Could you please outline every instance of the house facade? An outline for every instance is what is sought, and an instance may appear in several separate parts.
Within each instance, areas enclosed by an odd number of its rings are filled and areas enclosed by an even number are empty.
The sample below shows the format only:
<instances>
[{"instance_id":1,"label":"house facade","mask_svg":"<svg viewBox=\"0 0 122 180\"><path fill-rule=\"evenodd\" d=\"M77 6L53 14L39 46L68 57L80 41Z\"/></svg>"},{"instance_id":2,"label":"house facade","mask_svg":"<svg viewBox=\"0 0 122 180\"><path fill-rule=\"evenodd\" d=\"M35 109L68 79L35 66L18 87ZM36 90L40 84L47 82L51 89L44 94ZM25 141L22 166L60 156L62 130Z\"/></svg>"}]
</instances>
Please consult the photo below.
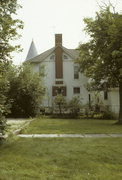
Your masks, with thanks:
<instances>
[{"instance_id":1,"label":"house facade","mask_svg":"<svg viewBox=\"0 0 122 180\"><path fill-rule=\"evenodd\" d=\"M44 80L44 85L46 89L46 94L44 99L43 104L46 107L52 107L54 98L57 94L61 94L65 97L67 101L71 100L73 97L77 96L81 101L83 105L91 103L89 102L91 101L95 101L95 97L93 93L88 92L87 88L86 88L88 80L88 78L83 75L83 74L79 72L79 68L78 64L76 64L74 60L78 58L79 54L79 51L75 49L67 49L67 48L63 46L62 39L62 34L55 34L55 46L48 50L38 55L33 41L32 42L25 62L29 62L32 66L34 72L36 72L40 73L44 70L45 75ZM119 110L119 101L118 90L116 89L112 89L107 92L100 92L99 97L100 100L104 106L109 106L110 110L117 114L118 114Z\"/></svg>"},{"instance_id":2,"label":"house facade","mask_svg":"<svg viewBox=\"0 0 122 180\"><path fill-rule=\"evenodd\" d=\"M92 104L98 104L102 107L101 108L102 111L109 110L109 111L114 113L114 115L118 117L119 111L119 89L117 88L111 88L106 91L94 91L90 92L90 96L91 98L90 100Z\"/></svg>"},{"instance_id":3,"label":"house facade","mask_svg":"<svg viewBox=\"0 0 122 180\"><path fill-rule=\"evenodd\" d=\"M79 68L78 65L73 61L78 57L79 53L78 50L65 48L62 44L62 34L55 34L55 46L52 48L40 54L35 56L36 52L34 43L33 41L31 45L27 56L26 61L27 62L31 63L34 72L42 73L41 72L43 67L45 75L44 80L44 84L46 88L46 93L44 101L44 106L49 107L47 106L52 106L54 97L58 94L63 94L67 101L72 99L74 96L78 96L81 100L83 104L87 104L89 100L89 95L87 89L86 90L87 79L84 75L79 72Z\"/></svg>"}]
</instances>

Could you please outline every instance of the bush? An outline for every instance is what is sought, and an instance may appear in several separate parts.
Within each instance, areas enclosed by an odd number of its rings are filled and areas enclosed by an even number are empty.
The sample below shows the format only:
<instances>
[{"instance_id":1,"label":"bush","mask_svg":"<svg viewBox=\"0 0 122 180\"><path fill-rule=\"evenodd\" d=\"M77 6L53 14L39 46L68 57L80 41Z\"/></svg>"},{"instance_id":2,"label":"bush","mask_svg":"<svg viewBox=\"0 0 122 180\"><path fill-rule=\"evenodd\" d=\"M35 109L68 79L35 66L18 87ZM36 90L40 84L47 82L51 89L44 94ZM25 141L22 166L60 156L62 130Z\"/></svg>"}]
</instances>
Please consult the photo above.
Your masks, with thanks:
<instances>
[{"instance_id":1,"label":"bush","mask_svg":"<svg viewBox=\"0 0 122 180\"><path fill-rule=\"evenodd\" d=\"M67 106L66 100L65 97L61 94L57 94L59 95L55 96L54 101L54 112L52 113L60 114L60 115L64 114L65 110L66 112Z\"/></svg>"},{"instance_id":2,"label":"bush","mask_svg":"<svg viewBox=\"0 0 122 180\"><path fill-rule=\"evenodd\" d=\"M79 116L80 114L80 112L82 105L80 100L79 97L73 97L72 100L69 101L68 106L68 110L71 116L75 118Z\"/></svg>"},{"instance_id":3,"label":"bush","mask_svg":"<svg viewBox=\"0 0 122 180\"><path fill-rule=\"evenodd\" d=\"M102 119L114 119L115 117L115 116L109 109L107 111L106 109L103 113L102 111Z\"/></svg>"},{"instance_id":4,"label":"bush","mask_svg":"<svg viewBox=\"0 0 122 180\"><path fill-rule=\"evenodd\" d=\"M10 80L10 89L8 95L10 100L11 99L13 101L11 109L11 116L14 117L33 117L37 115L38 112L39 114L39 109L45 92L42 81L42 74L41 76L38 74L33 72L30 65L26 64L18 67L13 79L12 77Z\"/></svg>"},{"instance_id":5,"label":"bush","mask_svg":"<svg viewBox=\"0 0 122 180\"><path fill-rule=\"evenodd\" d=\"M9 113L10 104L8 100L7 95L9 88L8 75L8 71L6 70L4 71L0 71L0 134L2 134L2 136L5 132L6 126L6 121L5 116L8 112ZM4 63L0 63L0 70L4 70L4 65L5 65ZM6 69L8 69L7 64L6 65Z\"/></svg>"},{"instance_id":6,"label":"bush","mask_svg":"<svg viewBox=\"0 0 122 180\"><path fill-rule=\"evenodd\" d=\"M6 120L4 116L0 114L0 134L3 135L5 134L6 126Z\"/></svg>"}]
</instances>

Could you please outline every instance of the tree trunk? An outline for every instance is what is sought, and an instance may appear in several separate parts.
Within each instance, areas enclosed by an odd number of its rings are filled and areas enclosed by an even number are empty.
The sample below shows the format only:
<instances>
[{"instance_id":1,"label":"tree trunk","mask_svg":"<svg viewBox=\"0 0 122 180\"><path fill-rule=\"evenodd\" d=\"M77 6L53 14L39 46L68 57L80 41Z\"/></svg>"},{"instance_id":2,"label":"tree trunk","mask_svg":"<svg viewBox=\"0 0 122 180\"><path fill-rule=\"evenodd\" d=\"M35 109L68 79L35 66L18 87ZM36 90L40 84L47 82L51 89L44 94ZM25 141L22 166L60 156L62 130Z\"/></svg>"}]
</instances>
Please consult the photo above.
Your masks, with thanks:
<instances>
[{"instance_id":1,"label":"tree trunk","mask_svg":"<svg viewBox=\"0 0 122 180\"><path fill-rule=\"evenodd\" d=\"M119 115L119 119L118 123L121 124L122 124L122 81L120 81L119 86L119 96L120 106Z\"/></svg>"}]
</instances>

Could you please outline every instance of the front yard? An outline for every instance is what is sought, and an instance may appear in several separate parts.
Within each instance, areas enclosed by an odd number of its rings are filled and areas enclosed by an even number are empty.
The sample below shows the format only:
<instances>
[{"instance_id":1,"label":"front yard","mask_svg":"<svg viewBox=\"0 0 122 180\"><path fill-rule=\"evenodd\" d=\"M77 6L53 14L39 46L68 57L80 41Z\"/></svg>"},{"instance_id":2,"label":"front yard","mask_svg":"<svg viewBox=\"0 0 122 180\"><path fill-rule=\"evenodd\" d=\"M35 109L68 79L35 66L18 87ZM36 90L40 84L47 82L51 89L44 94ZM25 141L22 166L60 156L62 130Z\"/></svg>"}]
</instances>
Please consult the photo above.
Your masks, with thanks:
<instances>
[{"instance_id":1,"label":"front yard","mask_svg":"<svg viewBox=\"0 0 122 180\"><path fill-rule=\"evenodd\" d=\"M7 124L6 133L5 131L6 135L10 136L8 135L12 134L16 134L18 130L19 133L20 129L22 129L29 125L29 123L33 120L31 119L7 119Z\"/></svg>"},{"instance_id":2,"label":"front yard","mask_svg":"<svg viewBox=\"0 0 122 180\"><path fill-rule=\"evenodd\" d=\"M122 180L122 138L113 137L105 138L25 138L27 139L16 137L16 136L12 139L8 139L0 148L0 180L105 180ZM122 126L114 125L115 121L106 120L78 120L56 119L38 118L30 123L30 125L23 130L22 133L32 134L51 133L53 134L58 133L62 134L71 133L75 134L80 133L122 133Z\"/></svg>"},{"instance_id":3,"label":"front yard","mask_svg":"<svg viewBox=\"0 0 122 180\"><path fill-rule=\"evenodd\" d=\"M38 118L30 124L29 127L25 128L21 133L26 134L72 134L93 133L97 134L98 133L122 133L122 126L116 125L115 124L116 121L112 120L93 120L87 119L89 120L75 119L54 119L42 118Z\"/></svg>"},{"instance_id":4,"label":"front yard","mask_svg":"<svg viewBox=\"0 0 122 180\"><path fill-rule=\"evenodd\" d=\"M85 139L77 138L63 138L41 139L27 139L19 138L13 142L5 145L0 148L0 179L3 180L116 180L122 180L122 138L101 138L103 139L94 138L90 139L90 138Z\"/></svg>"}]
</instances>

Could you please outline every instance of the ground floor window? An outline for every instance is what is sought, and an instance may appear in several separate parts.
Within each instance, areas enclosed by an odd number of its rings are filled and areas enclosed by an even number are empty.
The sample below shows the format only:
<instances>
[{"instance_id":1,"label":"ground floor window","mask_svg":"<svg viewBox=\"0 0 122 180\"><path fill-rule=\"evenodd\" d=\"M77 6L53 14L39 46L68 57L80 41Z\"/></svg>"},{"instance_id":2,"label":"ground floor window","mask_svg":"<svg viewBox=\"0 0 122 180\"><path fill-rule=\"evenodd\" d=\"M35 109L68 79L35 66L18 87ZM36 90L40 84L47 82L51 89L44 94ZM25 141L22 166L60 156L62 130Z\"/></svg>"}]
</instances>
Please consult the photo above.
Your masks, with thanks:
<instances>
[{"instance_id":1,"label":"ground floor window","mask_svg":"<svg viewBox=\"0 0 122 180\"><path fill-rule=\"evenodd\" d=\"M80 87L74 87L73 89L73 93L76 94L80 94Z\"/></svg>"},{"instance_id":2,"label":"ground floor window","mask_svg":"<svg viewBox=\"0 0 122 180\"><path fill-rule=\"evenodd\" d=\"M53 86L52 89L52 96L57 96L59 94L63 94L61 95L66 96L67 92L66 94L66 86Z\"/></svg>"}]
</instances>

